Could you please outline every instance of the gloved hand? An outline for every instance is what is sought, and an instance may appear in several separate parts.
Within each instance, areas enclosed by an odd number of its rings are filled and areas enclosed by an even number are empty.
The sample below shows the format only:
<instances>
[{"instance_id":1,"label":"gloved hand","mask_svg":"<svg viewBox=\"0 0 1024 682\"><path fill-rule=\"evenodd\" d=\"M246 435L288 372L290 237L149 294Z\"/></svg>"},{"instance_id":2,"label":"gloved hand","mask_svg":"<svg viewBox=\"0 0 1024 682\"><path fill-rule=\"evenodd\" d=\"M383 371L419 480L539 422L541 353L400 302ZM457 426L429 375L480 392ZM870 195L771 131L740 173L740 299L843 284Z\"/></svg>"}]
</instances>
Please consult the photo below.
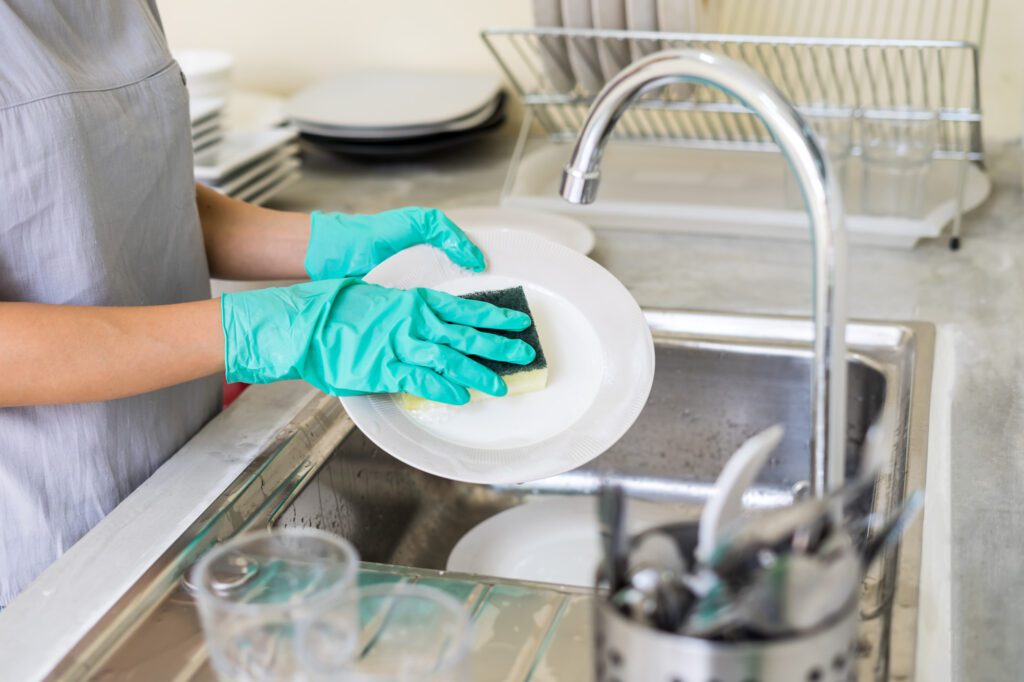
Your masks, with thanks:
<instances>
[{"instance_id":1,"label":"gloved hand","mask_svg":"<svg viewBox=\"0 0 1024 682\"><path fill-rule=\"evenodd\" d=\"M529 364L536 354L530 344L475 329L523 330L531 324L529 315L427 289L398 290L362 282L358 278L322 281L223 295L221 304L222 325L225 338L225 362L227 382L265 383L298 377L332 395L350 395L371 392L407 392L430 400L459 405L469 401L468 387L499 397L508 391L504 381L491 370L465 356L469 354L516 364Z\"/></svg>"},{"instance_id":2,"label":"gloved hand","mask_svg":"<svg viewBox=\"0 0 1024 682\"><path fill-rule=\"evenodd\" d=\"M410 207L369 215L313 212L311 216L311 235L304 263L305 270L313 280L358 276L364 275L390 256L412 246L427 243L439 248L456 264L474 271L482 271L485 266L484 256L476 245L443 213L437 209Z\"/></svg>"}]
</instances>

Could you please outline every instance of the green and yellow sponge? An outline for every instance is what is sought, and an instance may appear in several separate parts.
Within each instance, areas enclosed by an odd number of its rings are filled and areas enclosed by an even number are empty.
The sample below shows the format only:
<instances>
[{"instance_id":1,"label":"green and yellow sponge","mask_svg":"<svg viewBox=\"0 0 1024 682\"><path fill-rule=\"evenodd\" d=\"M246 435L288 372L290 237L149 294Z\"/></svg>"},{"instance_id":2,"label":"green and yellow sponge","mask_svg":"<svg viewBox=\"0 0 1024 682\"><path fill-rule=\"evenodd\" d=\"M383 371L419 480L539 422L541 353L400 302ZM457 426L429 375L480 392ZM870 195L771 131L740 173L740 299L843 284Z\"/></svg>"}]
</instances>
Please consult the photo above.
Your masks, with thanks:
<instances>
[{"instance_id":1,"label":"green and yellow sponge","mask_svg":"<svg viewBox=\"0 0 1024 682\"><path fill-rule=\"evenodd\" d=\"M521 394L540 390L546 387L548 376L548 365L539 337L535 319L531 312L523 286L466 294L460 298L485 302L496 306L526 313L534 320L534 324L522 331L485 330L488 332L509 338L521 340L533 347L536 353L535 359L529 365L519 365L473 356L474 360L487 367L503 378L508 386L508 395ZM407 410L415 410L438 404L420 397L404 393L397 396L399 406ZM470 390L471 401L495 397L474 390Z\"/></svg>"}]
</instances>

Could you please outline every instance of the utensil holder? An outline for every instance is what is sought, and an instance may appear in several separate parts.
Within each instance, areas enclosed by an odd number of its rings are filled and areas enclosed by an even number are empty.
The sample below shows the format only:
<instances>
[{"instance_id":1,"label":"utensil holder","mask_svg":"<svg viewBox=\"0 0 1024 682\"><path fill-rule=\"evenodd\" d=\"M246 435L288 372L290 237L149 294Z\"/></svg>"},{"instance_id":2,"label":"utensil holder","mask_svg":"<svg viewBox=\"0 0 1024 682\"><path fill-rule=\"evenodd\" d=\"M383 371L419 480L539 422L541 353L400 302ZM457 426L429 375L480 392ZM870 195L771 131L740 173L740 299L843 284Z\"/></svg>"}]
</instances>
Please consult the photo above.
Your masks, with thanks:
<instances>
[{"instance_id":1,"label":"utensil holder","mask_svg":"<svg viewBox=\"0 0 1024 682\"><path fill-rule=\"evenodd\" d=\"M603 597L598 599L595 611L595 667L597 682L854 682L857 672L857 642L859 617L855 601L836 618L818 629L797 636L761 641L725 642L678 635L653 629L626 618Z\"/></svg>"}]
</instances>

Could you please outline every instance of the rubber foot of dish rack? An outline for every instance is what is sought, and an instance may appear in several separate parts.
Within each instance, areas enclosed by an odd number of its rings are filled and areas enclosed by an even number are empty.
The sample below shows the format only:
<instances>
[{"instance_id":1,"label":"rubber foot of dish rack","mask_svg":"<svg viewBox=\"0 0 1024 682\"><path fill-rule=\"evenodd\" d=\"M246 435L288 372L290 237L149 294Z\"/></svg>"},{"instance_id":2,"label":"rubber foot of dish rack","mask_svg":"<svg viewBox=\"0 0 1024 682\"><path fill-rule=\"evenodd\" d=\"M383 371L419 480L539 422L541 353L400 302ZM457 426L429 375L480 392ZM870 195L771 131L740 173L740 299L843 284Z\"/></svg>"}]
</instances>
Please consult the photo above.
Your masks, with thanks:
<instances>
[{"instance_id":1,"label":"rubber foot of dish rack","mask_svg":"<svg viewBox=\"0 0 1024 682\"><path fill-rule=\"evenodd\" d=\"M953 237L950 239L949 246L950 250L955 251L959 250L961 245L961 241L960 237Z\"/></svg>"}]
</instances>

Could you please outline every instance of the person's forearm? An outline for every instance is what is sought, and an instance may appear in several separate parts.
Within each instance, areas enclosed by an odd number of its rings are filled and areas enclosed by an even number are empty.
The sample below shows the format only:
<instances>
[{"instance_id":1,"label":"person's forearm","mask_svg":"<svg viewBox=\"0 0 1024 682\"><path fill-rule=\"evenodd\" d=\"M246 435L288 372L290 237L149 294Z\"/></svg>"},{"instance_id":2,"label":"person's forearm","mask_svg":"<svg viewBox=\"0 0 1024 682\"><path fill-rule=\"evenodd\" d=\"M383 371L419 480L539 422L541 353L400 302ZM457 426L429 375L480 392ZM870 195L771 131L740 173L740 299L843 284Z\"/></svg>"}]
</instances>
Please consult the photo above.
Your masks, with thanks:
<instances>
[{"instance_id":1,"label":"person's forearm","mask_svg":"<svg viewBox=\"0 0 1024 682\"><path fill-rule=\"evenodd\" d=\"M310 216L304 213L278 211L258 207L228 197L197 183L197 202L211 275L221 279L244 280L302 279L307 277L303 264L310 235Z\"/></svg>"},{"instance_id":2,"label":"person's forearm","mask_svg":"<svg viewBox=\"0 0 1024 682\"><path fill-rule=\"evenodd\" d=\"M32 405L109 400L147 392L223 371L224 342L220 319L220 300L216 299L175 305L143 307L94 307L0 302L0 406Z\"/></svg>"}]
</instances>

